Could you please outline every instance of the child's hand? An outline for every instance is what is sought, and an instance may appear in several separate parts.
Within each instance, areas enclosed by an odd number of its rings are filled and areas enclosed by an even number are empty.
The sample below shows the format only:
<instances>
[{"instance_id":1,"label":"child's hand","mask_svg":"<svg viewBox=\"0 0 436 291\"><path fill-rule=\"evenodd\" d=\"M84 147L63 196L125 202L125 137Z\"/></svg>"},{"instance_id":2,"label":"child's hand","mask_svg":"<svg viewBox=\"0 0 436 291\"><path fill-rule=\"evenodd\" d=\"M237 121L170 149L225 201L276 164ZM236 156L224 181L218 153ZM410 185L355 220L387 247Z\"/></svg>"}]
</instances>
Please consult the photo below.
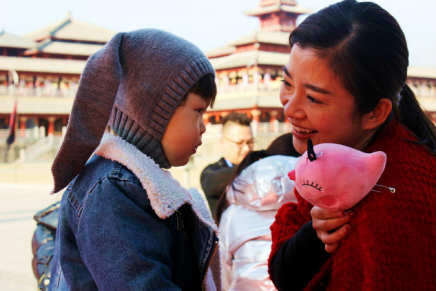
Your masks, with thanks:
<instances>
[{"instance_id":1,"label":"child's hand","mask_svg":"<svg viewBox=\"0 0 436 291\"><path fill-rule=\"evenodd\" d=\"M350 231L351 231L351 227L348 223L354 215L354 211L330 211L314 206L311 211L313 227L316 230L318 238L325 244L325 248L326 252L333 253L339 246L340 241L347 236Z\"/></svg>"}]
</instances>

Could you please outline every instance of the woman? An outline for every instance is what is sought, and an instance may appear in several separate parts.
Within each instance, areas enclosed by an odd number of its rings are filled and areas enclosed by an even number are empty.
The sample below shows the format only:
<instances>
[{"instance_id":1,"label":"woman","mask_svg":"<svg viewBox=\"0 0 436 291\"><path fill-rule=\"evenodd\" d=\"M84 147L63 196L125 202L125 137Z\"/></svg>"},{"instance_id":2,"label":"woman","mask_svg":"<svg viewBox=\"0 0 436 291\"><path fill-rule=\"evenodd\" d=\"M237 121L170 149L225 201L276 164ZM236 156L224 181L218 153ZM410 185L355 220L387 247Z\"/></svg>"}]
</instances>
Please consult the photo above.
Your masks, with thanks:
<instances>
[{"instance_id":1,"label":"woman","mask_svg":"<svg viewBox=\"0 0 436 291\"><path fill-rule=\"evenodd\" d=\"M289 61L284 68L284 80L280 94L285 113L293 125L294 147L302 154L309 138L316 144L325 143L337 143L367 152L384 151L387 155L386 169L377 184L396 188L395 194L384 188L377 189L382 193L372 192L353 209L343 212L330 212L309 204L296 193L298 204L289 203L281 207L271 228L273 244L269 262L269 272L276 287L280 290L322 289L335 290L436 290L436 180L434 176L436 169L436 140L435 127L422 111L416 98L407 84L408 51L405 37L396 20L386 11L375 3L346 0L328 7L310 16L290 34L291 53Z\"/></svg>"},{"instance_id":2,"label":"woman","mask_svg":"<svg viewBox=\"0 0 436 291\"><path fill-rule=\"evenodd\" d=\"M287 202L296 202L293 190L294 186L293 182L288 179L287 172L291 171L298 159L292 156L298 155L292 145L292 134L284 134L273 141L267 150L250 152L238 167L225 193L220 198L217 213L218 218L223 266L223 286L225 290L276 290L268 275L267 268L267 261L271 247L271 237L270 228L279 207Z\"/></svg>"}]
</instances>

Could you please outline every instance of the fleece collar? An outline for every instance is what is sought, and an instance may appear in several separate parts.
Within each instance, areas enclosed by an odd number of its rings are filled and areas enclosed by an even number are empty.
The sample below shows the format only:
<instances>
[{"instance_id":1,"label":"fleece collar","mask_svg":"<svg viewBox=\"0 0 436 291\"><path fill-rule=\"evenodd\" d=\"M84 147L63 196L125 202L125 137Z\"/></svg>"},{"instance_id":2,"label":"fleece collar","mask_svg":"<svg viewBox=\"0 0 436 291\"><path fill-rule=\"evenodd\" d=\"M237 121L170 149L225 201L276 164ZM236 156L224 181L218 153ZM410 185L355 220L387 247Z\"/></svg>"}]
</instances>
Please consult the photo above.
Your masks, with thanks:
<instances>
[{"instance_id":1,"label":"fleece collar","mask_svg":"<svg viewBox=\"0 0 436 291\"><path fill-rule=\"evenodd\" d=\"M146 191L152 207L159 218L164 219L169 217L184 204L190 204L194 212L200 220L211 227L218 235L218 229L211 216L210 212L207 207L205 199L196 189L192 188L188 190L182 187L178 181L174 179L169 171L162 169L149 157L130 144L119 137L105 133L101 142L95 153L105 158L119 163L123 165L133 172L138 178Z\"/></svg>"}]
</instances>

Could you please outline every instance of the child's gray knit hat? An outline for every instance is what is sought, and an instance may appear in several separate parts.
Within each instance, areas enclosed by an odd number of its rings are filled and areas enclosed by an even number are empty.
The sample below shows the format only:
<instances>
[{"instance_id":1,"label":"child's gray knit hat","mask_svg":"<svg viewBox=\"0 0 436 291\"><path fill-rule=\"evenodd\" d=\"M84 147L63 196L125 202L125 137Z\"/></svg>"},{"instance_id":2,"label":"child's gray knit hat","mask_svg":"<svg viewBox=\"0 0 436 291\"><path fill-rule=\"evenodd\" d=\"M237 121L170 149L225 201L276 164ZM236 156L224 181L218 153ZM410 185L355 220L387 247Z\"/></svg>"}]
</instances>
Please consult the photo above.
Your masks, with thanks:
<instances>
[{"instance_id":1,"label":"child's gray knit hat","mask_svg":"<svg viewBox=\"0 0 436 291\"><path fill-rule=\"evenodd\" d=\"M196 46L185 40L166 32L153 29L145 29L126 33L118 33L99 51L90 57L82 74L70 117L65 138L51 169L54 179L54 194L66 187L82 169L93 152L99 144L108 122L119 136L136 147L165 169L171 167L162 149L161 141L166 128L180 101L200 78L208 74L214 74L214 69L206 57Z\"/></svg>"}]
</instances>

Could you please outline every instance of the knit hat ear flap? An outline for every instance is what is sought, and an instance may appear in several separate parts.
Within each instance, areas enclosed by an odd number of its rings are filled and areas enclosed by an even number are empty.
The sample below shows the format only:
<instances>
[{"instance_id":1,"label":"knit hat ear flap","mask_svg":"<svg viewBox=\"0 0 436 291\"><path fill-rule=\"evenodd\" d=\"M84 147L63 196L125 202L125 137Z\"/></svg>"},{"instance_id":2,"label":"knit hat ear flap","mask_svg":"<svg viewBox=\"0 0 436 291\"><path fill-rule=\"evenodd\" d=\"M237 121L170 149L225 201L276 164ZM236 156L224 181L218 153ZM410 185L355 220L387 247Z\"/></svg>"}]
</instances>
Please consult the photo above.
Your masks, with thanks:
<instances>
[{"instance_id":1,"label":"knit hat ear flap","mask_svg":"<svg viewBox=\"0 0 436 291\"><path fill-rule=\"evenodd\" d=\"M54 180L54 188L52 193L56 193L66 187L84 167L87 161L99 144L109 120L116 97L122 74L122 70L119 58L119 48L123 38L124 33L118 33L99 51L90 57L82 74L81 77L68 124L66 135L64 140L52 166L52 172Z\"/></svg>"}]
</instances>

